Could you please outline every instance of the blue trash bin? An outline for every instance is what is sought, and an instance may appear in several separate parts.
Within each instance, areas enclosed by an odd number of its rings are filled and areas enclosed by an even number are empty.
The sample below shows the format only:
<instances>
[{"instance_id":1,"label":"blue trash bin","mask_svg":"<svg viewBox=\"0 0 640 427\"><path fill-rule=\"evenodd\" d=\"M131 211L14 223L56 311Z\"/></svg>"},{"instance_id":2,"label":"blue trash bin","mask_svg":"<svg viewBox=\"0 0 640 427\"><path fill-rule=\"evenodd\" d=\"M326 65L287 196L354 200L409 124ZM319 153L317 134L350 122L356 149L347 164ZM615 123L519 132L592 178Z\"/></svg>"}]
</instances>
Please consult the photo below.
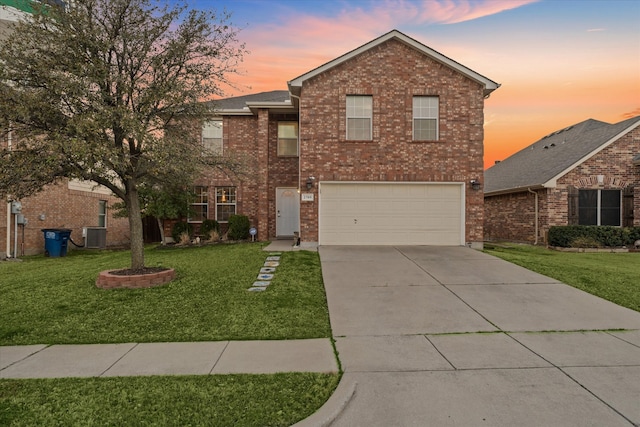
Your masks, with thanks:
<instances>
[{"instance_id":1,"label":"blue trash bin","mask_svg":"<svg viewBox=\"0 0 640 427\"><path fill-rule=\"evenodd\" d=\"M72 230L68 229L42 229L45 241L45 255L51 257L61 257L66 256L67 252L68 242Z\"/></svg>"}]
</instances>

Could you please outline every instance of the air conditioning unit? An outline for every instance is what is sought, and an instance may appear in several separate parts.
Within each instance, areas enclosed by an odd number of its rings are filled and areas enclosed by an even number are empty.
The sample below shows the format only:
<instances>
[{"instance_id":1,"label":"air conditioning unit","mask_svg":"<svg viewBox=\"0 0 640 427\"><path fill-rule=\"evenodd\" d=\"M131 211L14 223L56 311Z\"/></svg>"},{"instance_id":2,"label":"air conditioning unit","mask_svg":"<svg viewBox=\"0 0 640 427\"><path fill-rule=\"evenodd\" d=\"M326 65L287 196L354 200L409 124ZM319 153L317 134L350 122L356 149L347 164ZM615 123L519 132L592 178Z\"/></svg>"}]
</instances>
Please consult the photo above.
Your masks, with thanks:
<instances>
[{"instance_id":1,"label":"air conditioning unit","mask_svg":"<svg viewBox=\"0 0 640 427\"><path fill-rule=\"evenodd\" d=\"M85 240L84 247L90 249L106 249L106 227L83 227L83 235Z\"/></svg>"}]
</instances>

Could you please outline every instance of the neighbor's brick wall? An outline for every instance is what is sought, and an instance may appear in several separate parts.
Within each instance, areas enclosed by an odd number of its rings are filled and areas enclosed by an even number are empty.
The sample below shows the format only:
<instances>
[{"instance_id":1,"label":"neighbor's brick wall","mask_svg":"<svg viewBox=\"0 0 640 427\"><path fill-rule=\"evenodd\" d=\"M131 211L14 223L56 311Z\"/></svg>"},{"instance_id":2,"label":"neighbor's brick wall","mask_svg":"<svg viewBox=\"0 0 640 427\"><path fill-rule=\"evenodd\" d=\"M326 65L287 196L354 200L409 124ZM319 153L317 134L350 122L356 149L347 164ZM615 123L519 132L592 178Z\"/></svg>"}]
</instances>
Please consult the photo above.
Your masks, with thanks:
<instances>
[{"instance_id":1,"label":"neighbor's brick wall","mask_svg":"<svg viewBox=\"0 0 640 427\"><path fill-rule=\"evenodd\" d=\"M573 186L579 189L622 189L630 185L634 185L634 225L640 226L640 167L632 165L632 158L640 152L640 129L637 128L620 139L558 180L557 187L553 189L537 190L540 196L539 217L541 242L545 242L550 226L568 225L568 187ZM534 228L534 195L524 192L508 195L490 196L485 199L485 240L504 240L533 242L535 237ZM598 184L598 175L603 175L603 184Z\"/></svg>"},{"instance_id":2,"label":"neighbor's brick wall","mask_svg":"<svg viewBox=\"0 0 640 427\"><path fill-rule=\"evenodd\" d=\"M398 41L390 40L306 82L303 87L300 101L301 177L315 176L317 183L321 181L401 181L466 182L466 242L481 242L483 238L483 191L473 191L467 183L472 179L481 179L483 175L483 90L480 85L445 66L428 58ZM413 95L431 95L440 97L440 117L439 142L412 142L412 99ZM346 96L355 94L373 95L373 141L346 141ZM318 185L313 188L315 202L301 202L301 234L304 241L318 241Z\"/></svg>"},{"instance_id":3,"label":"neighbor's brick wall","mask_svg":"<svg viewBox=\"0 0 640 427\"><path fill-rule=\"evenodd\" d=\"M69 190L66 179L57 184L46 186L43 191L33 196L21 200L22 206L22 212L29 222L24 229L24 247L22 243L22 225L18 229L18 256L22 254L23 246L25 256L44 252L44 239L43 228L65 228L72 229L71 239L79 245L83 245L82 228L86 226L98 226L99 200L107 200L107 246L121 246L129 244L129 233L128 220L124 218L112 218L113 210L108 207L119 200L114 197L96 193L74 190ZM6 256L7 210L4 202L0 208L0 256ZM11 234L11 253L14 249L14 222L12 217ZM69 241L68 251L76 249ZM39 219L41 214L45 215L43 220Z\"/></svg>"}]
</instances>

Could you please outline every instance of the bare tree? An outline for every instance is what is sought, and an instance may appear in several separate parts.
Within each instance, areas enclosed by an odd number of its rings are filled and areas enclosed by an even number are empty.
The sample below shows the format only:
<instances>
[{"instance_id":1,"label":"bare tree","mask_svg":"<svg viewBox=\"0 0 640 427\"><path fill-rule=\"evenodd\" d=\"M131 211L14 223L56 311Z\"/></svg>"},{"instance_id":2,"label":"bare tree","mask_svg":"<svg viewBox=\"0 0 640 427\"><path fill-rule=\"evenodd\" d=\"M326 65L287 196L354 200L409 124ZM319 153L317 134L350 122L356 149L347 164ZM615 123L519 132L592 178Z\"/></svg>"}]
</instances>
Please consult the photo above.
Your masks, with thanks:
<instances>
[{"instance_id":1,"label":"bare tree","mask_svg":"<svg viewBox=\"0 0 640 427\"><path fill-rule=\"evenodd\" d=\"M90 180L109 188L123 203L128 214L131 240L131 269L144 269L144 252L139 187L160 184L175 187L188 185L206 165L232 170L240 166L239 161L204 152L199 138L202 121L210 111L204 102L222 94L222 89L246 52L237 39L237 31L229 23L230 14L191 10L182 2L165 3L152 0L76 0L68 6L42 6L28 19L16 24L11 35L0 48L0 128L13 131L20 139L11 152L3 151L0 156L0 193L21 197L27 196L62 178Z\"/></svg>"}]
</instances>

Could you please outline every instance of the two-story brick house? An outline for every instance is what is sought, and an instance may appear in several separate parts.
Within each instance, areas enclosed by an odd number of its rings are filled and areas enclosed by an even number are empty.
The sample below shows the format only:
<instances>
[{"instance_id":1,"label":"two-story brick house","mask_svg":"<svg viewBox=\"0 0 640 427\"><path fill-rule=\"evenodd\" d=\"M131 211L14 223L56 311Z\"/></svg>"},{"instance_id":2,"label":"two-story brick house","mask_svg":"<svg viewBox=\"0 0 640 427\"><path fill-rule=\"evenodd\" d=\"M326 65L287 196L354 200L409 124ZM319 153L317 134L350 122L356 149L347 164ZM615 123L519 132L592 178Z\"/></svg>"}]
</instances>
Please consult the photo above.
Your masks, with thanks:
<instances>
[{"instance_id":1,"label":"two-story brick house","mask_svg":"<svg viewBox=\"0 0 640 427\"><path fill-rule=\"evenodd\" d=\"M288 82L288 89L217 101L215 114L203 127L203 144L227 154L248 158L252 173L240 177L212 171L195 184L200 196L194 205L198 215L190 220L196 223L207 217L223 223L234 213L248 215L260 240L289 237L299 233L302 245L411 244L481 246L483 238L483 198L480 181L483 175L483 141L484 101L499 84L395 30Z\"/></svg>"}]
</instances>

